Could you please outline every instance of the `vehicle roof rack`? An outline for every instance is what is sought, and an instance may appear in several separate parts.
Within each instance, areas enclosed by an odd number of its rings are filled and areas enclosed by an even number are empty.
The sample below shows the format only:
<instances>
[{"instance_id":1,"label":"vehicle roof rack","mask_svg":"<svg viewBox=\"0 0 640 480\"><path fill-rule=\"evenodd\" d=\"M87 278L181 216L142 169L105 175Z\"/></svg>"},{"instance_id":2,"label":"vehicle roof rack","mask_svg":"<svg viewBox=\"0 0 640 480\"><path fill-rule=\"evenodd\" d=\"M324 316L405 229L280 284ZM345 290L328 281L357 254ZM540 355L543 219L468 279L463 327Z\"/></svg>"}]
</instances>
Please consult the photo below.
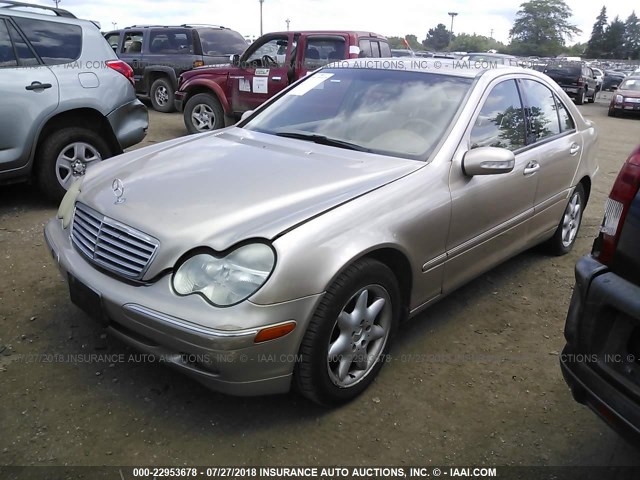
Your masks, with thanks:
<instances>
[{"instance_id":1,"label":"vehicle roof rack","mask_svg":"<svg viewBox=\"0 0 640 480\"><path fill-rule=\"evenodd\" d=\"M63 9L28 3L9 0L0 0L0 8L11 9L29 8L40 9L52 12L56 14L56 16L70 18L78 18L68 11Z\"/></svg>"},{"instance_id":2,"label":"vehicle roof rack","mask_svg":"<svg viewBox=\"0 0 640 480\"><path fill-rule=\"evenodd\" d=\"M137 25L126 26L125 28L172 28L181 27L185 28L200 27L209 27L220 28L224 29L225 27L220 25L198 24L192 24L170 25L144 24L139 24L141 25L135 24ZM0 0L1 4L3 0Z\"/></svg>"}]
</instances>

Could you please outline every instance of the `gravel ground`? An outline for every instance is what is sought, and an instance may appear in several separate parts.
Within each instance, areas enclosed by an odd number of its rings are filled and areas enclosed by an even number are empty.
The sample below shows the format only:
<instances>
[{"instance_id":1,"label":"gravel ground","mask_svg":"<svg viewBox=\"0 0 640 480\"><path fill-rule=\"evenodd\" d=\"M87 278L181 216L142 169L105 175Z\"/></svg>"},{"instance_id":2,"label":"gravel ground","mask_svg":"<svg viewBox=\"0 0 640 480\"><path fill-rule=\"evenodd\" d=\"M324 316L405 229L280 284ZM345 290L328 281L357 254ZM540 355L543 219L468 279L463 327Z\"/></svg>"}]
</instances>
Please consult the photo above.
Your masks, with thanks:
<instances>
[{"instance_id":1,"label":"gravel ground","mask_svg":"<svg viewBox=\"0 0 640 480\"><path fill-rule=\"evenodd\" d=\"M564 344L562 332L573 284L573 266L578 258L589 251L602 217L604 202L621 164L638 141L639 119L606 117L606 99L579 108L600 127L600 169L574 252L560 259L535 250L526 252L470 283L403 327L392 350L393 358L370 389L353 403L332 411L319 408L293 394L260 398L234 398L212 393L193 381L159 364L134 361L136 352L106 334L69 301L68 292L43 243L42 226L56 211L29 185L0 186L0 465L308 465L443 465L640 465L640 452L627 444L586 408L574 402L560 374L557 357ZM186 134L180 114L152 114L147 144ZM51 355L84 357L102 354L90 362L50 362ZM105 356L122 354L127 361L111 363Z\"/></svg>"}]
</instances>

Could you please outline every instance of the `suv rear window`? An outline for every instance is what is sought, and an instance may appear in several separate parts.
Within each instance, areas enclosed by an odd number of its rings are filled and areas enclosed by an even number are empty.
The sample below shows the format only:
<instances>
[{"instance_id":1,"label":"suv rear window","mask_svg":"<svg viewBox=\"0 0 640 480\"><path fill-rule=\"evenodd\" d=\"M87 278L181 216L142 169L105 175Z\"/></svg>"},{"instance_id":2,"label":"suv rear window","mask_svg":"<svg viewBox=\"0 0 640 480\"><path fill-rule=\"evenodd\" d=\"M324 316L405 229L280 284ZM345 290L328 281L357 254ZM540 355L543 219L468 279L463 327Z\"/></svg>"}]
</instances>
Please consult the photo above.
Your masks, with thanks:
<instances>
[{"instance_id":1,"label":"suv rear window","mask_svg":"<svg viewBox=\"0 0 640 480\"><path fill-rule=\"evenodd\" d=\"M203 55L221 56L225 56L233 54L242 54L248 47L246 40L238 32L228 29L198 28L197 31L200 37Z\"/></svg>"},{"instance_id":2,"label":"suv rear window","mask_svg":"<svg viewBox=\"0 0 640 480\"><path fill-rule=\"evenodd\" d=\"M15 17L14 19L16 23L46 65L53 65L71 63L79 58L82 50L82 30L79 26L55 22Z\"/></svg>"},{"instance_id":3,"label":"suv rear window","mask_svg":"<svg viewBox=\"0 0 640 480\"><path fill-rule=\"evenodd\" d=\"M545 68L544 73L549 74L573 76L577 77L581 75L582 71L581 66L577 65L576 66L566 65L565 66L561 65L549 65Z\"/></svg>"}]
</instances>

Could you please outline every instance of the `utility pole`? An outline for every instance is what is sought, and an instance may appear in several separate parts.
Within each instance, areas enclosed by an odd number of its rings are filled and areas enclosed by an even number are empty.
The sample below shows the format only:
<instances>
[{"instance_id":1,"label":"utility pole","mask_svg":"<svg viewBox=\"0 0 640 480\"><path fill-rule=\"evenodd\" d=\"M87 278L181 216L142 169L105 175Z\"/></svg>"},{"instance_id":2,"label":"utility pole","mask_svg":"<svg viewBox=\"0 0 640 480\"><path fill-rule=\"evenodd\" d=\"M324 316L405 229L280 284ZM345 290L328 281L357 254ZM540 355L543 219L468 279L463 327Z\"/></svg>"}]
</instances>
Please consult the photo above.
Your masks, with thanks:
<instances>
[{"instance_id":1,"label":"utility pole","mask_svg":"<svg viewBox=\"0 0 640 480\"><path fill-rule=\"evenodd\" d=\"M490 32L490 38L493 39L493 35L494 29L491 29Z\"/></svg>"},{"instance_id":2,"label":"utility pole","mask_svg":"<svg viewBox=\"0 0 640 480\"><path fill-rule=\"evenodd\" d=\"M113 30L116 30L117 28L117 22L111 22L113 26Z\"/></svg>"},{"instance_id":3,"label":"utility pole","mask_svg":"<svg viewBox=\"0 0 640 480\"><path fill-rule=\"evenodd\" d=\"M264 35L263 34L263 6L264 0L259 0L260 6L260 36Z\"/></svg>"},{"instance_id":4,"label":"utility pole","mask_svg":"<svg viewBox=\"0 0 640 480\"><path fill-rule=\"evenodd\" d=\"M56 6L54 7L57 8L59 7L59 2L60 4L61 0L52 0L54 1Z\"/></svg>"},{"instance_id":5,"label":"utility pole","mask_svg":"<svg viewBox=\"0 0 640 480\"><path fill-rule=\"evenodd\" d=\"M456 12L448 12L448 15L451 16L451 25L450 34L449 51L451 51L451 45L453 38L453 27L454 17L458 15L458 13Z\"/></svg>"},{"instance_id":6,"label":"utility pole","mask_svg":"<svg viewBox=\"0 0 640 480\"><path fill-rule=\"evenodd\" d=\"M291 30L290 29L290 24L291 20L287 18L285 21L287 25L287 31Z\"/></svg>"}]
</instances>

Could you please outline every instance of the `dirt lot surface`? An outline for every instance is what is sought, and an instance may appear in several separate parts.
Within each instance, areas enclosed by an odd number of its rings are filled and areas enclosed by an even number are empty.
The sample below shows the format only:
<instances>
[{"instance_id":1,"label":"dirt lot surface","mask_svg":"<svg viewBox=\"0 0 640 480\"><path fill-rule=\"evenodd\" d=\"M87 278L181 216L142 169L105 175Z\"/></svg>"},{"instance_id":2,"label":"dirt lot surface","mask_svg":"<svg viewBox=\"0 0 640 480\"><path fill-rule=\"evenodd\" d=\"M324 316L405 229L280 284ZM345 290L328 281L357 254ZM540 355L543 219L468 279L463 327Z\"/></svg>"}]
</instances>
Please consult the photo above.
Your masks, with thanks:
<instances>
[{"instance_id":1,"label":"dirt lot surface","mask_svg":"<svg viewBox=\"0 0 640 480\"><path fill-rule=\"evenodd\" d=\"M47 355L136 354L123 343L104 334L100 327L69 302L68 291L46 249L42 235L43 225L57 211L29 185L0 186L0 465L405 465L426 464L474 465L640 465L640 452L623 441L588 409L574 402L560 374L558 355L564 345L562 332L573 284L573 267L578 258L589 251L602 218L604 201L621 165L639 139L640 119L606 117L606 99L579 108L600 127L600 170L574 252L559 259L537 251L527 251L469 284L402 327L389 362L371 388L349 405L331 411L317 407L293 394L263 398L233 398L211 392L186 377L162 365L146 362L46 362ZM186 134L180 114L152 114L147 144Z\"/></svg>"}]
</instances>

